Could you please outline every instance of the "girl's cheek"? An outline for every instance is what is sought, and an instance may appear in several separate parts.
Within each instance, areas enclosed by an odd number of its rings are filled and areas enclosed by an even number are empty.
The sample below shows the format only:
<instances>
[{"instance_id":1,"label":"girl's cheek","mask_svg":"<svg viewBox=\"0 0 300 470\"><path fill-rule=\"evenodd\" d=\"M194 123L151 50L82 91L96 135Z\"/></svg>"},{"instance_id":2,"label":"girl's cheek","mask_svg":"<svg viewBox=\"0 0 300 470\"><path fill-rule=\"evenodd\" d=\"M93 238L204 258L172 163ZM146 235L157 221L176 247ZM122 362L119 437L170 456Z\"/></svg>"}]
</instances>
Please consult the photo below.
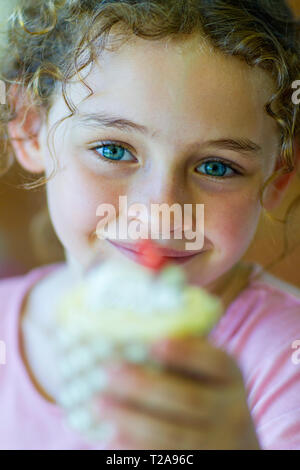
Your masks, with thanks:
<instances>
[{"instance_id":1,"label":"girl's cheek","mask_svg":"<svg viewBox=\"0 0 300 470\"><path fill-rule=\"evenodd\" d=\"M206 225L209 231L214 234L214 240L220 243L224 242L236 245L250 242L256 230L260 214L259 204L247 195L240 194L235 197L231 193L231 197L223 199L216 210L209 213L207 217L208 221Z\"/></svg>"},{"instance_id":2,"label":"girl's cheek","mask_svg":"<svg viewBox=\"0 0 300 470\"><path fill-rule=\"evenodd\" d=\"M104 177L95 175L88 171L81 171L81 168L69 166L68 171L63 172L55 177L55 179L48 184L48 199L54 222L62 232L72 231L74 235L89 235L96 230L99 219L97 215L97 209L101 203L108 203L114 205L117 214L119 202L119 194L126 194L127 188L107 181Z\"/></svg>"}]
</instances>

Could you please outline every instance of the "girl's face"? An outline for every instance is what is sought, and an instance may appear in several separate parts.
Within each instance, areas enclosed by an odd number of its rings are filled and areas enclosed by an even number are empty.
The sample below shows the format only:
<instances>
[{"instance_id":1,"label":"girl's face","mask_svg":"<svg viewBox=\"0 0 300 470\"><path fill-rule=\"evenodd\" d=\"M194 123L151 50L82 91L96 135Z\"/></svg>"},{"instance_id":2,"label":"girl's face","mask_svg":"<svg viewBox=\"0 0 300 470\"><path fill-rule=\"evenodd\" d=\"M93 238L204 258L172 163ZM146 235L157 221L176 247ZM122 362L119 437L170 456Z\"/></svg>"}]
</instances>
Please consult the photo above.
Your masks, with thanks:
<instances>
[{"instance_id":1,"label":"girl's face","mask_svg":"<svg viewBox=\"0 0 300 470\"><path fill-rule=\"evenodd\" d=\"M185 204L204 204L204 228L205 240L203 251L182 265L190 279L204 286L214 282L233 268L248 248L256 231L260 213L259 191L264 181L274 170L278 153L279 137L274 121L263 110L272 90L272 82L264 71L251 68L241 61L212 51L195 36L182 43L151 42L139 39L125 45L118 51L105 53L100 60L82 74L85 82L95 93L89 97L89 90L79 82L68 84L68 95L79 110L76 115L63 121L49 140L51 150L55 152L59 165L56 175L46 186L50 213L54 227L66 250L67 258L87 267L93 261L112 256L125 256L107 240L99 239L95 234L99 218L95 213L101 203L113 204L118 215L119 196L127 196L127 205L142 203L149 209L149 223L151 222L150 204ZM48 117L39 132L40 155L48 176L54 164L46 141L49 130L58 120L68 115L69 111L61 94L57 94ZM93 113L135 122L138 126L106 125L86 115ZM171 232L170 239L160 239L157 243L165 247L184 250L187 239L174 239ZM114 141L115 147L99 147L108 141ZM204 163L222 159L223 163ZM109 160L115 155L120 160Z\"/></svg>"}]
</instances>

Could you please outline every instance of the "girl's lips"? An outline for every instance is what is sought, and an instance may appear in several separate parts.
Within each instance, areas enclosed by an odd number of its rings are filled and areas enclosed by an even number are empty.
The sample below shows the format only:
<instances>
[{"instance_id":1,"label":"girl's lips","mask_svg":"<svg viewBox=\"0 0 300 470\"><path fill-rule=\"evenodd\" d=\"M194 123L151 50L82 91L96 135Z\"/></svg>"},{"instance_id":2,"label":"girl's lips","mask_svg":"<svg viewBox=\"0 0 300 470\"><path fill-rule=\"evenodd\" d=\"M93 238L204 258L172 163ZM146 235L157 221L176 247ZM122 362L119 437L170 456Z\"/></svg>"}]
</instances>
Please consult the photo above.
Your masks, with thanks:
<instances>
[{"instance_id":1,"label":"girl's lips","mask_svg":"<svg viewBox=\"0 0 300 470\"><path fill-rule=\"evenodd\" d=\"M183 264L187 262L193 258L197 255L201 253L205 250L191 254L186 255L185 252L181 252L173 250L169 250L165 249L164 251L163 247L161 250L164 257L171 262L178 264ZM135 261L139 261L139 255L136 250L131 249L113 241L106 239L109 242L113 245L126 256ZM175 253L178 255L176 256L167 256L164 254L166 252L171 253Z\"/></svg>"}]
</instances>

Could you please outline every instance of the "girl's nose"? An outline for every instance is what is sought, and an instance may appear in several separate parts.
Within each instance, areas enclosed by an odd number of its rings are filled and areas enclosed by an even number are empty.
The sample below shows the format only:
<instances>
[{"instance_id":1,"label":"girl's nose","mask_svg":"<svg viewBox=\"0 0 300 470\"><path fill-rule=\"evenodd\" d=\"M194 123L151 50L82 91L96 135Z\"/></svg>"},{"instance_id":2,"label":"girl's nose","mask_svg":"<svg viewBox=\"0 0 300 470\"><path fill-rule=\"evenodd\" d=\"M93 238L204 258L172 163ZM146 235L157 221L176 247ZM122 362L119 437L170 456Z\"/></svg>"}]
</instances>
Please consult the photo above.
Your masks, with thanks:
<instances>
[{"instance_id":1,"label":"girl's nose","mask_svg":"<svg viewBox=\"0 0 300 470\"><path fill-rule=\"evenodd\" d=\"M147 181L141 186L136 186L128 198L128 216L129 220L134 220L140 224L140 231L146 231L157 236L165 235L166 238L173 238L176 233L180 234L184 229L184 227L193 227L193 206L192 201L188 199L188 190L180 180L173 178L164 179Z\"/></svg>"}]
</instances>

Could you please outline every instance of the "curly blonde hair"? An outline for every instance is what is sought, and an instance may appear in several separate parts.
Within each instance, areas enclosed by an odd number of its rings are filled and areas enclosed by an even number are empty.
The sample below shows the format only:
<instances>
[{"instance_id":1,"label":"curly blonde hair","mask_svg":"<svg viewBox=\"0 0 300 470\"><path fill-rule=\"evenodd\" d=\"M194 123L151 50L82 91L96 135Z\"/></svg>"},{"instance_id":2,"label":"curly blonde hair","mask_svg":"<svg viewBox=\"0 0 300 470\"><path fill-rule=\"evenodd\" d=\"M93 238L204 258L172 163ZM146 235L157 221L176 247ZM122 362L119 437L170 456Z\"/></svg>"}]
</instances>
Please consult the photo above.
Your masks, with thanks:
<instances>
[{"instance_id":1,"label":"curly blonde hair","mask_svg":"<svg viewBox=\"0 0 300 470\"><path fill-rule=\"evenodd\" d=\"M292 103L292 83L300 77L300 47L299 24L284 0L88 0L19 0L8 21L7 46L0 65L0 77L7 85L7 105L0 108L0 169L5 170L14 159L14 154L8 131L8 122L17 116L9 91L16 84L30 99L30 103L48 116L57 83L61 83L64 99L71 114L62 120L72 116L76 110L68 98L65 86L74 75L93 93L81 78L80 71L94 61L108 45L112 28L117 29L120 45L135 36L149 40L183 38L193 33L198 33L216 49L230 56L235 56L246 62L249 66L262 68L270 74L276 85L276 91L265 106L265 110L276 122L280 131L281 156L280 167L263 184L260 194L261 207L266 186L279 176L298 169L294 142L299 136L300 125L299 108ZM300 203L300 195L289 206L284 220L275 219L285 225L285 240L283 252L275 261L281 260L288 252L288 227ZM28 189L42 185L48 180L43 177L34 182L23 184Z\"/></svg>"}]
</instances>

